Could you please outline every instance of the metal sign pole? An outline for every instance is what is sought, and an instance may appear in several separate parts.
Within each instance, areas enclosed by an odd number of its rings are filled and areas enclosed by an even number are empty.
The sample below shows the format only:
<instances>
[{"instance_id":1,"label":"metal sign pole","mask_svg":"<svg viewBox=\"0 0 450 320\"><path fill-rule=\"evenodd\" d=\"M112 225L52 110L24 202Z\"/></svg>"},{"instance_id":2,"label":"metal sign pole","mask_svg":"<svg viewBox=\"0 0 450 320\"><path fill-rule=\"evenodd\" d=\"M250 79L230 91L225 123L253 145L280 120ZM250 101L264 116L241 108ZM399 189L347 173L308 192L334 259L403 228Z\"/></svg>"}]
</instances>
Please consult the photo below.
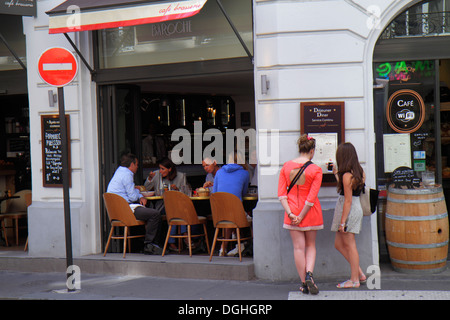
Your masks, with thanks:
<instances>
[{"instance_id":1,"label":"metal sign pole","mask_svg":"<svg viewBox=\"0 0 450 320\"><path fill-rule=\"evenodd\" d=\"M64 95L64 87L58 87L58 98L59 114L61 135L62 147L62 169L63 185L64 207L65 232L66 248L66 258L67 270L69 270L69 267L73 265L72 246L71 223L70 207L69 188L69 161L68 148L67 143L71 143L67 139L67 126L65 114ZM75 291L75 289L69 286L68 291ZM67 273L67 279L73 275L68 273Z\"/></svg>"}]
</instances>

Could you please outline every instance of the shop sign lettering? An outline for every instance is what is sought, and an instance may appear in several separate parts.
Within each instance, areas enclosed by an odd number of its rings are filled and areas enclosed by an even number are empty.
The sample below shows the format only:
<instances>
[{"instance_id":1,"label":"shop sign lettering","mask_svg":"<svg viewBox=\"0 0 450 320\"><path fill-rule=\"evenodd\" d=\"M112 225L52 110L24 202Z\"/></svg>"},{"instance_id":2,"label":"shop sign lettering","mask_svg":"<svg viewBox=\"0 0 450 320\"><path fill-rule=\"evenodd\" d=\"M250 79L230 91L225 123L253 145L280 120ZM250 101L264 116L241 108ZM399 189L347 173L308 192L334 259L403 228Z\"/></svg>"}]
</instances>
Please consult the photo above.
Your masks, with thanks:
<instances>
[{"instance_id":1,"label":"shop sign lettering","mask_svg":"<svg viewBox=\"0 0 450 320\"><path fill-rule=\"evenodd\" d=\"M152 27L152 36L153 38L160 37L167 38L175 34L177 35L182 34L190 33L192 32L191 27L191 21L189 20L182 20L184 21L180 21L165 23L153 24Z\"/></svg>"},{"instance_id":2,"label":"shop sign lettering","mask_svg":"<svg viewBox=\"0 0 450 320\"><path fill-rule=\"evenodd\" d=\"M23 16L36 16L36 1L34 0L3 0L5 1L0 1L0 14L20 15Z\"/></svg>"},{"instance_id":3,"label":"shop sign lettering","mask_svg":"<svg viewBox=\"0 0 450 320\"><path fill-rule=\"evenodd\" d=\"M434 76L435 70L434 61L430 60L420 60L416 61L409 61L387 62L379 64L375 69L375 74L377 78L387 79L391 81L407 82L415 78L418 78Z\"/></svg>"}]
</instances>

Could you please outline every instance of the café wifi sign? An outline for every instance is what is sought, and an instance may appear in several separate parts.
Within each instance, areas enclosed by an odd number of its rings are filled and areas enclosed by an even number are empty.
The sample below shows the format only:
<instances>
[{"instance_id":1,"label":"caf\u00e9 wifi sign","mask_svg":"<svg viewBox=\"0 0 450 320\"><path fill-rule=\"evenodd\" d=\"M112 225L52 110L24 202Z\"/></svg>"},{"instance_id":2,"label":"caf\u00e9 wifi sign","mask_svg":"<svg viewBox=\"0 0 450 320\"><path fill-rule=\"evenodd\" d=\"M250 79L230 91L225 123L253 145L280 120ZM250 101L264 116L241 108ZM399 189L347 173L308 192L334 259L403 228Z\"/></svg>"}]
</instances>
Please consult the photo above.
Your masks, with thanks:
<instances>
[{"instance_id":1,"label":"caf\u00e9 wifi sign","mask_svg":"<svg viewBox=\"0 0 450 320\"><path fill-rule=\"evenodd\" d=\"M423 123L425 115L425 106L422 97L417 92L407 89L399 90L393 93L389 99L386 110L386 118L391 128L395 131L401 133L412 133L419 129Z\"/></svg>"}]
</instances>

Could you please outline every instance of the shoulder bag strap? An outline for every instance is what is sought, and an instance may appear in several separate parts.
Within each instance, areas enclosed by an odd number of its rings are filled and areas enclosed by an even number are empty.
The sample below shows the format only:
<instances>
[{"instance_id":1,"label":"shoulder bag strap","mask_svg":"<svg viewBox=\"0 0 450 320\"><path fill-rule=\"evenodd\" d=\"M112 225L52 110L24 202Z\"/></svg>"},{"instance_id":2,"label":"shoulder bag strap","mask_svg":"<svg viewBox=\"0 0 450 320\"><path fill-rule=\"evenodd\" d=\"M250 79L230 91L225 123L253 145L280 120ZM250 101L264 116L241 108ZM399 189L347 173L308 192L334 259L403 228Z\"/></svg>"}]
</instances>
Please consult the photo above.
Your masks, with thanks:
<instances>
[{"instance_id":1,"label":"shoulder bag strap","mask_svg":"<svg viewBox=\"0 0 450 320\"><path fill-rule=\"evenodd\" d=\"M313 161L307 161L300 169L291 182L287 190L287 193L291 192L290 191L296 183L301 175L303 173L307 166L308 166L313 163L311 162Z\"/></svg>"}]
</instances>

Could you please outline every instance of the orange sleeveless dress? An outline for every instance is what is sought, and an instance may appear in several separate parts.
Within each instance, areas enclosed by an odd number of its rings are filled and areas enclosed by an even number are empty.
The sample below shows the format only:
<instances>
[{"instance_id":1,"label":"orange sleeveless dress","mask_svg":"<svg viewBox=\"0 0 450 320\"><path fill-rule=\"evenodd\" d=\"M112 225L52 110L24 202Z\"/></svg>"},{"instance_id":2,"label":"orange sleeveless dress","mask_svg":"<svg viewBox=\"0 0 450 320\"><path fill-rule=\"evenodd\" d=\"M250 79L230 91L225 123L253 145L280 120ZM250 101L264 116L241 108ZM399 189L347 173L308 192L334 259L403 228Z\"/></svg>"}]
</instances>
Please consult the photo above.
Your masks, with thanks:
<instances>
[{"instance_id":1,"label":"orange sleeveless dress","mask_svg":"<svg viewBox=\"0 0 450 320\"><path fill-rule=\"evenodd\" d=\"M298 216L307 201L312 207L299 225L292 225L291 220L285 211L285 214L283 228L291 230L307 231L323 229L323 220L322 211L318 196L322 181L322 169L318 166L314 164L309 165L304 171L305 181L303 185L295 185L287 195L287 189L291 181L290 176L290 171L300 169L303 165L303 163L297 163L293 161L288 161L283 166L280 172L278 188L278 195L279 199L287 198L289 206L293 214Z\"/></svg>"}]
</instances>

